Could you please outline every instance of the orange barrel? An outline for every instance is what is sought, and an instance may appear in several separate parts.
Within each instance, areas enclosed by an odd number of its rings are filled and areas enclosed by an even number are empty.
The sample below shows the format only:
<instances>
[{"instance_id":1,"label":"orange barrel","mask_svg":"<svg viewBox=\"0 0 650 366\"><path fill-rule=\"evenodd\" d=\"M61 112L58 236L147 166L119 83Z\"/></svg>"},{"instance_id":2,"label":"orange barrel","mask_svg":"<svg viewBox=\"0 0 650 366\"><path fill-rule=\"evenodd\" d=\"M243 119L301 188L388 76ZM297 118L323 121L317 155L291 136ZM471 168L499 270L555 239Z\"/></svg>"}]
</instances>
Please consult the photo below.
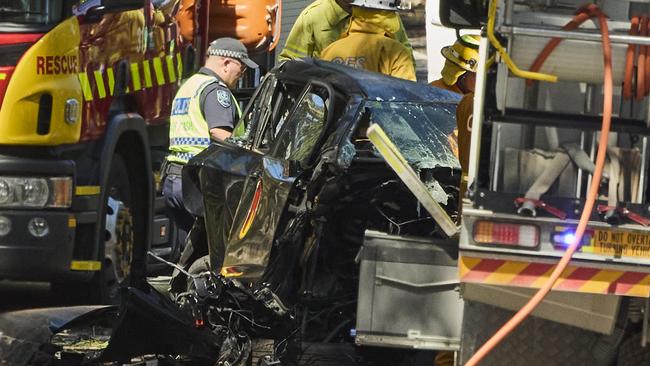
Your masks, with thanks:
<instances>
[{"instance_id":1,"label":"orange barrel","mask_svg":"<svg viewBox=\"0 0 650 366\"><path fill-rule=\"evenodd\" d=\"M195 21L195 0L181 0L179 6L176 16L177 21L179 26L179 31L184 41L188 43L192 43L194 39L194 31L196 26Z\"/></svg>"}]
</instances>

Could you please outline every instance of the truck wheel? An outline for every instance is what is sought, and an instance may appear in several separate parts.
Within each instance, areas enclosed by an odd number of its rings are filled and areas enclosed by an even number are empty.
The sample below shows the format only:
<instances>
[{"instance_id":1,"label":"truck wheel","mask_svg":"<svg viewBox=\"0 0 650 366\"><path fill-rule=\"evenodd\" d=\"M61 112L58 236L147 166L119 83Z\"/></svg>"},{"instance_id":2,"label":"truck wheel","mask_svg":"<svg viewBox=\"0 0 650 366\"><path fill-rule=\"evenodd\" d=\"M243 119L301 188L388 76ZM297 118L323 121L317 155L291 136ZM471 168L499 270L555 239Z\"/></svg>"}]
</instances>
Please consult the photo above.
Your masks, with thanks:
<instances>
[{"instance_id":1,"label":"truck wheel","mask_svg":"<svg viewBox=\"0 0 650 366\"><path fill-rule=\"evenodd\" d=\"M108 179L106 203L102 214L105 215L105 225L103 241L104 246L101 272L96 276L94 286L94 297L103 303L116 303L119 299L119 291L120 287L127 285L130 278L134 251L134 220L131 208L133 204L132 192L129 181L129 172L123 157L119 154L115 154L112 160Z\"/></svg>"},{"instance_id":2,"label":"truck wheel","mask_svg":"<svg viewBox=\"0 0 650 366\"><path fill-rule=\"evenodd\" d=\"M641 346L641 332L638 332L630 337L623 341L619 349L618 358L616 365L619 366L627 366L650 365L650 344L648 344L644 347Z\"/></svg>"},{"instance_id":3,"label":"truck wheel","mask_svg":"<svg viewBox=\"0 0 650 366\"><path fill-rule=\"evenodd\" d=\"M481 362L486 365L531 366L542 365L547 366L584 365L597 366L612 365L609 361L598 360L594 358L594 347L600 338L600 334L535 317L529 317ZM461 341L460 364L466 364L471 357L514 313L510 311L472 301L465 301Z\"/></svg>"},{"instance_id":4,"label":"truck wheel","mask_svg":"<svg viewBox=\"0 0 650 366\"><path fill-rule=\"evenodd\" d=\"M101 268L89 283L52 282L52 291L62 304L106 304L111 303L116 304L119 300L119 287L128 284L132 266L134 254L134 219L131 209L133 201L132 192L130 187L128 169L123 157L116 153L112 158L107 187L108 191L106 201L99 215L105 215L105 226L99 243L102 255Z\"/></svg>"}]
</instances>

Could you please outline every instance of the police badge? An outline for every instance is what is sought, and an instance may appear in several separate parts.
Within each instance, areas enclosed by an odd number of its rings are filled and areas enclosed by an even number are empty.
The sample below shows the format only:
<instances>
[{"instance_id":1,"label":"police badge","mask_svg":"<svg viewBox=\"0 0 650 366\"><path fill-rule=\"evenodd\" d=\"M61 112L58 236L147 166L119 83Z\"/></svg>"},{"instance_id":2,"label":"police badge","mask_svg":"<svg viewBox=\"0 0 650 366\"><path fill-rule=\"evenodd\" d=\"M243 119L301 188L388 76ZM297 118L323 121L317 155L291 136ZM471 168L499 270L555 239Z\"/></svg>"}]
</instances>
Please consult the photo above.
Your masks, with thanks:
<instances>
[{"instance_id":1,"label":"police badge","mask_svg":"<svg viewBox=\"0 0 650 366\"><path fill-rule=\"evenodd\" d=\"M225 108L229 108L231 105L231 97L229 92L224 90L217 90L217 94L218 102Z\"/></svg>"}]
</instances>

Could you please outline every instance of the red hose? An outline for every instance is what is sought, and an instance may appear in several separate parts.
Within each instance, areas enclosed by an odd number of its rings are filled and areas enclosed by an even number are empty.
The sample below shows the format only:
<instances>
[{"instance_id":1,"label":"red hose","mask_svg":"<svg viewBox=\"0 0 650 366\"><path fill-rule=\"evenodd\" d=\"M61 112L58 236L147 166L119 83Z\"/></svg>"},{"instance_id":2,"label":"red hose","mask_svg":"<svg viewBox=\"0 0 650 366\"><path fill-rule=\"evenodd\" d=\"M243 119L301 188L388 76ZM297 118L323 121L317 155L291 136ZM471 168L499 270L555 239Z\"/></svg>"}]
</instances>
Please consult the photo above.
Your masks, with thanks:
<instances>
[{"instance_id":1,"label":"red hose","mask_svg":"<svg viewBox=\"0 0 650 366\"><path fill-rule=\"evenodd\" d=\"M550 291L561 274L567 266L572 256L581 242L596 200L604 166L611 122L612 113L613 89L611 47L607 22L605 14L597 7L591 3L593 13L598 17L602 36L604 65L604 94L602 124L599 145L594 172L586 201L575 234L575 238L551 274L549 279L522 309L521 309L490 338L470 359L466 366L475 366L528 316L541 302Z\"/></svg>"},{"instance_id":2,"label":"red hose","mask_svg":"<svg viewBox=\"0 0 650 366\"><path fill-rule=\"evenodd\" d=\"M650 91L650 47L646 46L640 46L639 51L643 48L645 56L645 68L643 69L643 73L645 76L643 79L645 84L645 88L642 96L637 96L637 98L642 99L647 96ZM646 16L646 20L645 29L639 29L639 35L646 37L650 35L650 17ZM638 70L637 73L638 76Z\"/></svg>"},{"instance_id":3,"label":"red hose","mask_svg":"<svg viewBox=\"0 0 650 366\"><path fill-rule=\"evenodd\" d=\"M625 73L623 85L623 96L625 100L631 99L633 95L633 83L632 83L634 75L634 60L635 54L638 50L638 46L633 44L629 44L626 52L626 56ZM631 19L631 24L629 34L635 36L639 34L639 20L640 20L638 16L633 16Z\"/></svg>"},{"instance_id":4,"label":"red hose","mask_svg":"<svg viewBox=\"0 0 650 366\"><path fill-rule=\"evenodd\" d=\"M557 46L558 46L563 39L557 38L552 38L545 46L533 63L529 71L537 72L540 70L546 60ZM563 30L574 30L587 20L594 16L592 10L587 6L580 8L572 20L562 27ZM526 86L532 86L535 81L529 78L526 82Z\"/></svg>"},{"instance_id":5,"label":"red hose","mask_svg":"<svg viewBox=\"0 0 650 366\"><path fill-rule=\"evenodd\" d=\"M639 53L637 59L637 78L636 93L635 100L642 100L646 92L646 58L648 57L647 50L647 46L639 46ZM648 17L644 15L640 19L639 34L645 37L648 33L647 29L648 27Z\"/></svg>"}]
</instances>

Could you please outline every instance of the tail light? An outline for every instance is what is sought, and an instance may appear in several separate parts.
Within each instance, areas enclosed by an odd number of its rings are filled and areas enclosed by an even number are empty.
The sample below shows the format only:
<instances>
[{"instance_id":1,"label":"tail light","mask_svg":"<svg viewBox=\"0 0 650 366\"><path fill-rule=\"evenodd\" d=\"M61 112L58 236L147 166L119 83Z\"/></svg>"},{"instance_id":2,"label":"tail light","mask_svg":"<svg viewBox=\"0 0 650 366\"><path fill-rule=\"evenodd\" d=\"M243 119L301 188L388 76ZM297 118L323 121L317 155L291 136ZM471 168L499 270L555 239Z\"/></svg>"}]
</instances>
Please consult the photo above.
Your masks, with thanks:
<instances>
[{"instance_id":1,"label":"tail light","mask_svg":"<svg viewBox=\"0 0 650 366\"><path fill-rule=\"evenodd\" d=\"M243 269L238 268L237 266L226 266L228 267L223 267L220 273L223 276L229 278L236 277L240 277L244 274Z\"/></svg>"},{"instance_id":2,"label":"tail light","mask_svg":"<svg viewBox=\"0 0 650 366\"><path fill-rule=\"evenodd\" d=\"M476 243L482 244L499 245L513 247L532 248L536 248L539 244L540 231L538 227L534 225L524 224L518 224L484 221L477 221L474 225L473 236Z\"/></svg>"}]
</instances>

